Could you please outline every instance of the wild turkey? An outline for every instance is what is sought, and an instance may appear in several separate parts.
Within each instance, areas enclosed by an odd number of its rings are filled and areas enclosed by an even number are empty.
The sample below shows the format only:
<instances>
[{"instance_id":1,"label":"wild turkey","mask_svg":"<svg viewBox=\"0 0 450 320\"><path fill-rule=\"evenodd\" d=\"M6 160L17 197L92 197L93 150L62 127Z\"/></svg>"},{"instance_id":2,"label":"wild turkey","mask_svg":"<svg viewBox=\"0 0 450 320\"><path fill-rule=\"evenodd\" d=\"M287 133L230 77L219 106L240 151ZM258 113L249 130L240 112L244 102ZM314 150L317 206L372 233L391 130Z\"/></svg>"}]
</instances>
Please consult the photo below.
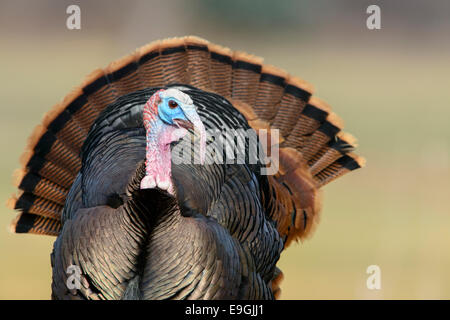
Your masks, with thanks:
<instances>
[{"instance_id":1,"label":"wild turkey","mask_svg":"<svg viewBox=\"0 0 450 320\"><path fill-rule=\"evenodd\" d=\"M308 236L316 223L320 207L319 189L336 178L363 166L364 159L352 153L356 139L342 131L342 122L324 102L312 96L312 87L306 82L262 62L261 58L223 48L196 37L186 37L154 42L139 49L134 53L92 73L83 83L46 114L31 136L21 160L22 168L16 172L19 193L9 201L9 205L20 212L11 225L14 232L57 236L51 256L53 272L52 299L271 299L279 296L282 273L276 266L281 251L293 241ZM204 161L211 157L204 149L215 142L206 132L240 129L249 132L279 129L279 138L270 148L279 152L279 169L274 176L261 174L261 169L271 165L263 162L225 163ZM198 161L175 161L179 155L172 149L179 146L193 149ZM72 265L81 271L79 289L67 286ZM245 151L249 151L250 143L245 139Z\"/></svg>"}]
</instances>

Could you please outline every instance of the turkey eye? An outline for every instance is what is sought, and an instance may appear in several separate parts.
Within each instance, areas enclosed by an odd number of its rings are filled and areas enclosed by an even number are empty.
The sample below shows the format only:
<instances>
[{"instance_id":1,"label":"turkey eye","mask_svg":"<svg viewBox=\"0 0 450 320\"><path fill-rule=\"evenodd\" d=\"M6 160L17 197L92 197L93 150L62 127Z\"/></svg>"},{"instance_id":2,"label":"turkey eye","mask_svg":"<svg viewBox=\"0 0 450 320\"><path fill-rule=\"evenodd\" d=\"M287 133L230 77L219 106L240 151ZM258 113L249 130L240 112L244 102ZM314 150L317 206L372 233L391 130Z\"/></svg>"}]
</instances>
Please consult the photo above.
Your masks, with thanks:
<instances>
[{"instance_id":1,"label":"turkey eye","mask_svg":"<svg viewBox=\"0 0 450 320\"><path fill-rule=\"evenodd\" d=\"M177 101L176 103L174 100L169 100L169 103L168 104L171 109L173 109L177 107L178 107Z\"/></svg>"}]
</instances>

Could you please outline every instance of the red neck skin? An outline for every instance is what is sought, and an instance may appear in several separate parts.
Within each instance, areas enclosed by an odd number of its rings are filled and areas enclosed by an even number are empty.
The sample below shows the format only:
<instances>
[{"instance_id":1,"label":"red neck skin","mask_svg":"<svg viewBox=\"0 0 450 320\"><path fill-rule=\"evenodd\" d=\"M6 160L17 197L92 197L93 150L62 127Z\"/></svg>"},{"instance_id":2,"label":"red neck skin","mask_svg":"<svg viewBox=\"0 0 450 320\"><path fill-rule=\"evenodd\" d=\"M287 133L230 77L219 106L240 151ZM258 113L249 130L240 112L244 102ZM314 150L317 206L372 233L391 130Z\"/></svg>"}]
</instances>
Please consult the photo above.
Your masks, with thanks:
<instances>
[{"instance_id":1,"label":"red neck skin","mask_svg":"<svg viewBox=\"0 0 450 320\"><path fill-rule=\"evenodd\" d=\"M141 189L149 189L157 187L168 192L169 194L174 195L174 189L171 174L171 151L170 144L174 141L181 139L188 132L186 129L167 124L162 121L158 115L158 105L160 101L158 91L151 97L144 107L143 116L143 120L146 131L146 175L141 182Z\"/></svg>"}]
</instances>

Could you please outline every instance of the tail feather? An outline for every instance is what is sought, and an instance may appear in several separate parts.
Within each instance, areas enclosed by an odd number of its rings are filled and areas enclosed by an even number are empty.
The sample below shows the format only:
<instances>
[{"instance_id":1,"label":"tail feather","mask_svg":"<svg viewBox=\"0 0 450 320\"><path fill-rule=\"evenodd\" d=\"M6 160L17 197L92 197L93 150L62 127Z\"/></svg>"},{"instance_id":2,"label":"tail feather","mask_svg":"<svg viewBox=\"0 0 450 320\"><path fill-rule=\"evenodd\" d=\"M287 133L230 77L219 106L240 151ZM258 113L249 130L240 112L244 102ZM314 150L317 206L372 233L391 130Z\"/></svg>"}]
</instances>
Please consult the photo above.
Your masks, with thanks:
<instances>
[{"instance_id":1,"label":"tail feather","mask_svg":"<svg viewBox=\"0 0 450 320\"><path fill-rule=\"evenodd\" d=\"M161 62L160 50L159 49L161 45L161 41L155 41L145 46L138 50L140 58L138 62L139 66L138 70L140 77L143 81L144 86L149 87L155 87L163 83L163 78L164 68Z\"/></svg>"},{"instance_id":2,"label":"tail feather","mask_svg":"<svg viewBox=\"0 0 450 320\"><path fill-rule=\"evenodd\" d=\"M25 233L47 235L56 236L59 234L61 227L59 220L43 216L25 212L16 217L11 224L11 231L17 233Z\"/></svg>"},{"instance_id":3,"label":"tail feather","mask_svg":"<svg viewBox=\"0 0 450 320\"><path fill-rule=\"evenodd\" d=\"M202 39L195 37L187 37L185 43L186 43L187 59L187 78L185 83L189 83L193 86L203 90L207 90L211 88L210 69L210 53L208 47L208 42ZM181 80L179 83L183 83Z\"/></svg>"},{"instance_id":4,"label":"tail feather","mask_svg":"<svg viewBox=\"0 0 450 320\"><path fill-rule=\"evenodd\" d=\"M46 131L41 137L39 141L34 148L34 153L45 158L48 161L52 161L63 167L67 168L74 176L78 172L81 166L81 162L77 153L75 153L72 149L65 145L65 143L57 138L51 131Z\"/></svg>"},{"instance_id":5,"label":"tail feather","mask_svg":"<svg viewBox=\"0 0 450 320\"><path fill-rule=\"evenodd\" d=\"M258 91L256 95L255 102L253 107L257 116L264 121L268 121L274 118L277 110L276 107L282 99L284 93L284 89L286 85L285 82L288 75L285 71L269 65L262 65L262 72L259 81Z\"/></svg>"},{"instance_id":6,"label":"tail feather","mask_svg":"<svg viewBox=\"0 0 450 320\"><path fill-rule=\"evenodd\" d=\"M283 97L282 98L277 109L276 115L272 121L272 127L279 129L282 136L287 137L290 133L295 125L298 117L302 112L312 93L312 88L304 82L296 78L291 78L285 88Z\"/></svg>"},{"instance_id":7,"label":"tail feather","mask_svg":"<svg viewBox=\"0 0 450 320\"><path fill-rule=\"evenodd\" d=\"M341 133L337 135L336 140L331 140L328 145L323 147L309 162L311 174L315 175L332 163L347 153L353 150L356 146L356 140L349 134L345 133Z\"/></svg>"},{"instance_id":8,"label":"tail feather","mask_svg":"<svg viewBox=\"0 0 450 320\"><path fill-rule=\"evenodd\" d=\"M221 46L209 44L208 47L210 51L210 70L211 90L225 97L231 97L232 89L232 52L230 49L221 47Z\"/></svg>"},{"instance_id":9,"label":"tail feather","mask_svg":"<svg viewBox=\"0 0 450 320\"><path fill-rule=\"evenodd\" d=\"M270 214L279 226L280 233L286 236L287 242L308 235L319 211L319 188L347 172L365 165L363 159L351 153L355 144L351 137L342 133L342 122L323 101L311 96L314 88L302 80L291 76L284 71L262 63L262 59L242 52L235 52L196 37L186 37L154 42L139 49L132 54L110 64L104 69L98 69L89 75L83 83L46 114L41 125L37 126L21 159L22 168L18 184L20 193L10 200L10 204L21 212L13 224L14 232L23 232L56 235L60 227L60 215L67 193L81 166L80 151L91 125L104 109L122 95L145 88L177 83L184 83L217 93L231 100L237 109L241 111L255 130L274 128L280 129L280 172L275 176L269 177L271 188L276 195L269 202Z\"/></svg>"},{"instance_id":10,"label":"tail feather","mask_svg":"<svg viewBox=\"0 0 450 320\"><path fill-rule=\"evenodd\" d=\"M97 70L92 74L90 75L85 83L82 87L83 94L73 101L74 103L79 98L84 104L77 106L84 109L85 104L88 101L92 107L94 107L98 111L98 115L107 106L116 100L119 96L116 90L111 82L113 80L112 76L108 76L104 70ZM68 108L72 107L69 104Z\"/></svg>"},{"instance_id":11,"label":"tail feather","mask_svg":"<svg viewBox=\"0 0 450 320\"><path fill-rule=\"evenodd\" d=\"M87 131L88 132L93 121L97 118L101 111L93 102L88 100L84 94L85 93L81 93L79 97L75 100L72 103L68 104L67 110L72 119L77 123L84 135L87 135Z\"/></svg>"},{"instance_id":12,"label":"tail feather","mask_svg":"<svg viewBox=\"0 0 450 320\"><path fill-rule=\"evenodd\" d=\"M118 96L126 94L130 92L137 91L145 88L144 81L142 80L138 71L139 67L138 60L138 51L110 64L105 68L105 74L107 74L111 84L113 84L114 89Z\"/></svg>"},{"instance_id":13,"label":"tail feather","mask_svg":"<svg viewBox=\"0 0 450 320\"><path fill-rule=\"evenodd\" d=\"M33 214L54 219L59 220L60 216L63 206L52 201L42 198L35 194L30 192L23 192L15 201L14 197L11 203L15 210L19 210L23 212L33 213Z\"/></svg>"},{"instance_id":14,"label":"tail feather","mask_svg":"<svg viewBox=\"0 0 450 320\"><path fill-rule=\"evenodd\" d=\"M56 164L41 157L37 154L32 154L30 150L30 152L24 153L24 158L30 159L21 161L27 171L31 172L51 181L55 182L62 187L66 189L69 189L72 183L73 177L73 173L62 167Z\"/></svg>"},{"instance_id":15,"label":"tail feather","mask_svg":"<svg viewBox=\"0 0 450 320\"><path fill-rule=\"evenodd\" d=\"M309 136L300 150L305 161L309 161L323 146L334 138L340 131L342 127L342 120L338 116L331 112L324 123L320 125L320 127Z\"/></svg>"},{"instance_id":16,"label":"tail feather","mask_svg":"<svg viewBox=\"0 0 450 320\"><path fill-rule=\"evenodd\" d=\"M261 67L262 59L242 52L235 52L233 56L232 77L232 90L231 97L235 100L239 100L250 105L253 105L258 88L261 71Z\"/></svg>"},{"instance_id":17,"label":"tail feather","mask_svg":"<svg viewBox=\"0 0 450 320\"><path fill-rule=\"evenodd\" d=\"M285 145L287 147L291 147L301 149L311 134L312 134L318 129L322 123L324 123L329 113L331 112L330 109L324 102L313 96L303 109L300 114L295 125L286 140Z\"/></svg>"},{"instance_id":18,"label":"tail feather","mask_svg":"<svg viewBox=\"0 0 450 320\"><path fill-rule=\"evenodd\" d=\"M161 56L160 62L163 67L163 82L157 85L166 85L174 83L187 83L188 79L187 72L187 57L183 39L169 39L162 42L162 47L160 48Z\"/></svg>"},{"instance_id":19,"label":"tail feather","mask_svg":"<svg viewBox=\"0 0 450 320\"><path fill-rule=\"evenodd\" d=\"M18 170L19 172L16 176L20 177L16 183L16 186L20 189L28 193L31 193L42 198L47 200L52 201L62 206L64 205L65 200L68 190L49 180L35 174L31 172L25 172L22 170Z\"/></svg>"},{"instance_id":20,"label":"tail feather","mask_svg":"<svg viewBox=\"0 0 450 320\"><path fill-rule=\"evenodd\" d=\"M341 157L337 160L314 176L314 179L319 187L324 185L353 170L364 167L365 163L365 159L352 153L350 153Z\"/></svg>"}]
</instances>

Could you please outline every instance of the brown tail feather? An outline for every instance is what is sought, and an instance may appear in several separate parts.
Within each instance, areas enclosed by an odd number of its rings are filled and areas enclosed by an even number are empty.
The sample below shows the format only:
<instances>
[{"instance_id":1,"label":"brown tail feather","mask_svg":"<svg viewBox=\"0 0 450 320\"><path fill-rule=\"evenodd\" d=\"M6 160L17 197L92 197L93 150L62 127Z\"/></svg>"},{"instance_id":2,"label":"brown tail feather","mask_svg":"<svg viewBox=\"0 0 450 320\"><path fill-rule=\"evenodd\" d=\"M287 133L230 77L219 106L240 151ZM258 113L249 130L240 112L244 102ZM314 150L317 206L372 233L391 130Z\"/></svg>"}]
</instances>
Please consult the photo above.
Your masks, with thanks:
<instances>
[{"instance_id":1,"label":"brown tail feather","mask_svg":"<svg viewBox=\"0 0 450 320\"><path fill-rule=\"evenodd\" d=\"M300 114L295 125L286 140L285 147L293 147L299 149L303 147L309 136L315 132L326 119L331 110L324 102L313 96L303 109ZM296 119L295 115L293 119Z\"/></svg>"},{"instance_id":2,"label":"brown tail feather","mask_svg":"<svg viewBox=\"0 0 450 320\"><path fill-rule=\"evenodd\" d=\"M14 223L14 231L19 232L31 232L45 234L56 234L59 229L59 217L66 194L80 168L79 152L91 125L105 107L124 94L148 87L160 86L174 82L190 84L204 90L210 90L232 100L234 105L243 113L252 127L256 129L273 127L279 129L282 136L280 140L280 171L276 176L268 177L275 194L271 202L271 216L278 222L280 233L285 234L288 243L294 239L306 236L314 224L319 208L318 188L347 172L363 165L363 159L348 153L353 143L340 133L343 125L326 104L311 95L313 90L309 84L274 67L262 64L262 59L243 53L238 53L195 37L186 37L154 42L139 49L134 53L90 74L80 87L71 92L63 101L46 114L42 123L34 131L21 161L23 176L18 184L21 194L10 201L21 213Z\"/></svg>"},{"instance_id":3,"label":"brown tail feather","mask_svg":"<svg viewBox=\"0 0 450 320\"><path fill-rule=\"evenodd\" d=\"M33 154L30 150L21 156L21 164L30 172L32 172L42 177L55 182L62 187L69 190L73 180L73 174L64 168L61 167L54 163L43 158L36 154ZM18 180L17 184L21 183ZM24 170L18 170L22 172Z\"/></svg>"},{"instance_id":4,"label":"brown tail feather","mask_svg":"<svg viewBox=\"0 0 450 320\"><path fill-rule=\"evenodd\" d=\"M190 83L191 85L204 90L210 90L212 85L209 75L210 75L210 53L208 47L208 42L202 39L195 37L187 37L185 41L186 45L187 61L187 70L186 68L188 78L185 83Z\"/></svg>"},{"instance_id":5,"label":"brown tail feather","mask_svg":"<svg viewBox=\"0 0 450 320\"><path fill-rule=\"evenodd\" d=\"M44 235L57 236L61 228L61 225L59 220L54 219L34 214L24 212L20 214L15 218L11 224L10 228L12 232L17 233L24 233Z\"/></svg>"},{"instance_id":6,"label":"brown tail feather","mask_svg":"<svg viewBox=\"0 0 450 320\"><path fill-rule=\"evenodd\" d=\"M307 139L304 143L303 147L300 149L304 160L309 161L325 144L334 139L334 138L340 131L342 127L342 121L334 113L330 113L328 116L326 121L314 132Z\"/></svg>"},{"instance_id":7,"label":"brown tail feather","mask_svg":"<svg viewBox=\"0 0 450 320\"><path fill-rule=\"evenodd\" d=\"M89 130L92 123L98 116L102 109L95 105L95 100L91 97L88 99L81 89L80 89L77 96L76 96L68 102L63 104L68 106L66 111L70 117L70 121L76 122L82 133L86 135Z\"/></svg>"},{"instance_id":8,"label":"brown tail feather","mask_svg":"<svg viewBox=\"0 0 450 320\"><path fill-rule=\"evenodd\" d=\"M92 107L99 113L110 104L116 100L119 96L111 81L115 80L111 74L107 74L105 70L96 70L86 79L82 86L82 90L83 94L79 93L81 94L76 98L80 98L84 104L77 106L84 109L85 103L89 102ZM68 105L67 108L71 108L71 105ZM71 103L78 100L74 99ZM121 65L118 62L117 65Z\"/></svg>"},{"instance_id":9,"label":"brown tail feather","mask_svg":"<svg viewBox=\"0 0 450 320\"><path fill-rule=\"evenodd\" d=\"M255 99L254 108L256 114L261 120L268 121L274 117L276 113L276 109L283 96L286 78L288 77L288 73L269 65L262 65L262 72L259 81L258 91Z\"/></svg>"},{"instance_id":10,"label":"brown tail feather","mask_svg":"<svg viewBox=\"0 0 450 320\"><path fill-rule=\"evenodd\" d=\"M353 170L364 167L365 163L365 159L356 155L352 153L347 154L341 157L330 165L314 176L314 179L319 187L321 187L328 183L345 174Z\"/></svg>"},{"instance_id":11,"label":"brown tail feather","mask_svg":"<svg viewBox=\"0 0 450 320\"><path fill-rule=\"evenodd\" d=\"M160 49L160 62L163 67L163 83L159 85L166 85L174 83L187 83L188 79L187 72L187 59L186 50L184 44L184 39L179 39L175 38L162 41L162 46Z\"/></svg>"},{"instance_id":12,"label":"brown tail feather","mask_svg":"<svg viewBox=\"0 0 450 320\"><path fill-rule=\"evenodd\" d=\"M87 134L88 133L79 127L74 119L70 119L59 131L56 127L57 132L55 135L58 140L63 142L65 146L66 146L76 155L77 155ZM52 128L51 130L56 130Z\"/></svg>"},{"instance_id":13,"label":"brown tail feather","mask_svg":"<svg viewBox=\"0 0 450 320\"><path fill-rule=\"evenodd\" d=\"M31 193L42 198L47 200L52 201L62 206L64 205L65 200L68 190L60 186L59 185L31 172L26 172L22 170L17 170L16 179L15 185L20 189L26 192Z\"/></svg>"},{"instance_id":14,"label":"brown tail feather","mask_svg":"<svg viewBox=\"0 0 450 320\"><path fill-rule=\"evenodd\" d=\"M117 94L119 96L126 94L130 92L137 91L145 88L144 81L142 80L138 71L139 65L138 66L139 52L135 52L117 61L112 62L109 66L106 67L105 72L110 80L114 88L114 90Z\"/></svg>"},{"instance_id":15,"label":"brown tail feather","mask_svg":"<svg viewBox=\"0 0 450 320\"><path fill-rule=\"evenodd\" d=\"M356 140L350 134L342 133L342 132L337 135L336 140L332 140L328 145L323 147L309 162L310 167L310 171L314 176L319 172L338 159L348 152L353 150L356 146Z\"/></svg>"},{"instance_id":16,"label":"brown tail feather","mask_svg":"<svg viewBox=\"0 0 450 320\"><path fill-rule=\"evenodd\" d=\"M231 97L232 89L232 52L230 49L221 47L217 45L209 44L208 47L210 51L210 55L211 59L210 64L210 72L211 90L225 97Z\"/></svg>"},{"instance_id":17,"label":"brown tail feather","mask_svg":"<svg viewBox=\"0 0 450 320\"><path fill-rule=\"evenodd\" d=\"M272 120L272 127L279 129L282 136L287 137L290 133L295 125L299 116L303 110L312 93L312 88L303 81L296 78L290 78L285 88L283 97L282 98L277 109L275 116Z\"/></svg>"},{"instance_id":18,"label":"brown tail feather","mask_svg":"<svg viewBox=\"0 0 450 320\"><path fill-rule=\"evenodd\" d=\"M161 60L160 51L161 41L155 41L143 47L138 50L140 58L138 63L139 67L138 71L141 79L143 79L145 87L151 87L160 86L163 82L163 75L164 69Z\"/></svg>"},{"instance_id":19,"label":"brown tail feather","mask_svg":"<svg viewBox=\"0 0 450 320\"><path fill-rule=\"evenodd\" d=\"M59 220L61 211L63 206L49 200L40 197L32 193L26 192L21 193L18 197L16 201L13 197L10 203L14 209L19 210L23 212L27 212L46 217Z\"/></svg>"},{"instance_id":20,"label":"brown tail feather","mask_svg":"<svg viewBox=\"0 0 450 320\"><path fill-rule=\"evenodd\" d=\"M235 52L233 56L232 86L232 99L239 100L250 105L253 105L256 95L258 89L261 70L262 59L240 52Z\"/></svg>"}]
</instances>

